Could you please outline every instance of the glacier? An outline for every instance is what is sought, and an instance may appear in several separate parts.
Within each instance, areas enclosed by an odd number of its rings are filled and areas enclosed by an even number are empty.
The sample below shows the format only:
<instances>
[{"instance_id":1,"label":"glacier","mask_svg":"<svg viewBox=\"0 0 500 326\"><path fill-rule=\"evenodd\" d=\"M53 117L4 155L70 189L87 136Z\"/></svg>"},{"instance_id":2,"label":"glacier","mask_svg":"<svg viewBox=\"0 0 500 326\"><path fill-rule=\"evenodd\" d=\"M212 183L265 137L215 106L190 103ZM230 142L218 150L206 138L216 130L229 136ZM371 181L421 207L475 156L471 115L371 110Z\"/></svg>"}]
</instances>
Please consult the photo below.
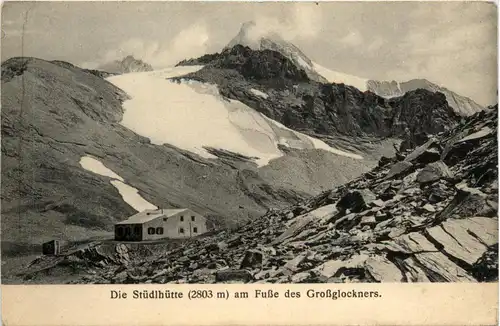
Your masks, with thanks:
<instances>
[{"instance_id":1,"label":"glacier","mask_svg":"<svg viewBox=\"0 0 500 326\"><path fill-rule=\"evenodd\" d=\"M283 145L297 149L322 149L340 155L362 159L361 156L331 148L326 143L287 128L237 100L227 99L221 96L216 85L181 78L184 74L199 70L203 66L179 66L156 71L131 73L110 77L106 79L129 94L131 98L123 103L124 113L121 124L140 135L149 138L152 143L158 145L169 144L181 149L186 150L206 158L217 159L207 148L221 149L253 158L259 167L267 165L270 161L284 155L277 145ZM180 81L168 80L173 77L180 77Z\"/></svg>"}]
</instances>

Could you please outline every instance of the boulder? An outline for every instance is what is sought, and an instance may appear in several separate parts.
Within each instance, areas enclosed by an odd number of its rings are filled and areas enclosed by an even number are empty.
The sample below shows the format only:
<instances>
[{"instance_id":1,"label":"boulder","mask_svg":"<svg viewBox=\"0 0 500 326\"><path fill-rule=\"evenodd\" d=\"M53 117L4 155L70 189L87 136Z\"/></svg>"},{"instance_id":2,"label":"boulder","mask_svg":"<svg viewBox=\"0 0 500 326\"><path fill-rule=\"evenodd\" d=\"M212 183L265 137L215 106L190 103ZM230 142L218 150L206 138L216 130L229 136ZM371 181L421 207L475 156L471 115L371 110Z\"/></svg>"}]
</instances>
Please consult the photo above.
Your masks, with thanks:
<instances>
[{"instance_id":1,"label":"boulder","mask_svg":"<svg viewBox=\"0 0 500 326\"><path fill-rule=\"evenodd\" d=\"M249 271L245 270L229 269L224 269L226 270L221 270L216 272L215 277L215 281L218 282L235 282L239 283L242 282L246 283L251 281L253 280L253 276L252 275Z\"/></svg>"},{"instance_id":2,"label":"boulder","mask_svg":"<svg viewBox=\"0 0 500 326\"><path fill-rule=\"evenodd\" d=\"M291 279L291 282L294 283L302 283L306 281L310 278L311 274L310 272L303 272L295 274L294 274Z\"/></svg>"},{"instance_id":3,"label":"boulder","mask_svg":"<svg viewBox=\"0 0 500 326\"><path fill-rule=\"evenodd\" d=\"M382 167L392 162L393 160L393 159L383 156L379 159L378 166L381 167Z\"/></svg>"},{"instance_id":4,"label":"boulder","mask_svg":"<svg viewBox=\"0 0 500 326\"><path fill-rule=\"evenodd\" d=\"M478 281L483 282L498 282L498 242L496 244L489 246L482 256L473 264L472 269L472 274Z\"/></svg>"},{"instance_id":5,"label":"boulder","mask_svg":"<svg viewBox=\"0 0 500 326\"><path fill-rule=\"evenodd\" d=\"M437 161L440 157L439 153L437 153L437 159L435 155L436 150L431 147L431 146L435 145L436 141L435 137L430 139L424 144L414 149L404 160L406 162L410 162L417 161L420 163L424 163L430 161L435 158L436 158Z\"/></svg>"},{"instance_id":6,"label":"boulder","mask_svg":"<svg viewBox=\"0 0 500 326\"><path fill-rule=\"evenodd\" d=\"M419 172L416 179L418 183L422 184L426 184L434 182L439 180L443 178L450 178L453 176L452 173L444 162L440 161L436 161L427 165L426 167Z\"/></svg>"},{"instance_id":7,"label":"boulder","mask_svg":"<svg viewBox=\"0 0 500 326\"><path fill-rule=\"evenodd\" d=\"M218 244L216 243L211 243L207 245L206 244L205 248L208 252L215 251L219 251L219 249L220 249Z\"/></svg>"},{"instance_id":8,"label":"boulder","mask_svg":"<svg viewBox=\"0 0 500 326\"><path fill-rule=\"evenodd\" d=\"M360 212L368 208L368 205L376 199L376 195L368 189L363 189L357 190L350 191L340 199L340 200L337 204L337 210L344 211L349 210L352 212Z\"/></svg>"},{"instance_id":9,"label":"boulder","mask_svg":"<svg viewBox=\"0 0 500 326\"><path fill-rule=\"evenodd\" d=\"M436 224L449 218L464 218L476 215L483 211L489 207L486 200L486 194L482 193L479 189L471 188L465 186L461 187L457 187L457 193L447 206L436 216Z\"/></svg>"},{"instance_id":10,"label":"boulder","mask_svg":"<svg viewBox=\"0 0 500 326\"><path fill-rule=\"evenodd\" d=\"M401 161L392 165L391 168L385 178L385 179L389 179L401 176L410 173L411 169L414 165L410 162L405 161Z\"/></svg>"},{"instance_id":11,"label":"boulder","mask_svg":"<svg viewBox=\"0 0 500 326\"><path fill-rule=\"evenodd\" d=\"M237 235L235 236L234 236L227 241L228 248L231 248L236 247L242 244L243 244L243 242L241 236L242 235Z\"/></svg>"},{"instance_id":12,"label":"boulder","mask_svg":"<svg viewBox=\"0 0 500 326\"><path fill-rule=\"evenodd\" d=\"M378 223L375 217L376 216L371 215L369 216L364 216L361 220L359 224L361 225L359 226L373 226L377 224Z\"/></svg>"},{"instance_id":13,"label":"boulder","mask_svg":"<svg viewBox=\"0 0 500 326\"><path fill-rule=\"evenodd\" d=\"M260 268L262 265L263 257L263 253L257 250L249 250L247 251L246 251L245 255L240 265L240 269L251 268Z\"/></svg>"},{"instance_id":14,"label":"boulder","mask_svg":"<svg viewBox=\"0 0 500 326\"><path fill-rule=\"evenodd\" d=\"M434 206L430 204L425 204L422 208L424 211L434 213L432 212L436 212L436 210Z\"/></svg>"}]
</instances>

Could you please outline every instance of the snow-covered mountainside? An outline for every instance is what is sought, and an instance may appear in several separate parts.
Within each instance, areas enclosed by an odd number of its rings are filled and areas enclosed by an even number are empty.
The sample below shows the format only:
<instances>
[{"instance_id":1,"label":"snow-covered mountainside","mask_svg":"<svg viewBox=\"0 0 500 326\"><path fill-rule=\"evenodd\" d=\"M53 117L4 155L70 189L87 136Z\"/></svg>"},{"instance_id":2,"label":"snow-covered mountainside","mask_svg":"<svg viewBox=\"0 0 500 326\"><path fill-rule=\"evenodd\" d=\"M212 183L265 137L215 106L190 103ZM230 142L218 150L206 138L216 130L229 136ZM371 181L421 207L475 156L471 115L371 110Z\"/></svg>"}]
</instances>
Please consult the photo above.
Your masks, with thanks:
<instances>
[{"instance_id":1,"label":"snow-covered mountainside","mask_svg":"<svg viewBox=\"0 0 500 326\"><path fill-rule=\"evenodd\" d=\"M126 92L132 98L124 103L124 115L121 124L137 133L150 139L155 144L169 144L207 158L217 158L208 150L212 148L232 152L251 158L255 158L259 166L268 164L270 160L275 159L284 155L278 145L299 149L309 149L320 148L336 154L362 160L360 155L334 149L323 142L285 127L237 100L223 98L219 93L217 86L190 80L175 82L167 79L199 70L201 66L182 66L171 69L149 72L125 74L108 78L110 82Z\"/></svg>"},{"instance_id":2,"label":"snow-covered mountainside","mask_svg":"<svg viewBox=\"0 0 500 326\"><path fill-rule=\"evenodd\" d=\"M469 116L483 110L484 108L467 97L461 96L456 93L429 81L424 79L413 79L405 82L389 81L381 81L371 80L335 71L324 67L316 63L312 63L316 72L332 83L341 83L353 86L362 91L370 91L382 97L389 99L395 97L400 97L408 92L420 89L424 89L433 92L439 92L444 94L449 105L454 109L456 113L462 116Z\"/></svg>"},{"instance_id":3,"label":"snow-covered mountainside","mask_svg":"<svg viewBox=\"0 0 500 326\"><path fill-rule=\"evenodd\" d=\"M280 53L306 72L307 76L312 80L324 83L328 82L353 86L362 91L370 91L384 98L389 98L403 96L405 93L419 89L424 89L433 92L440 92L444 94L448 103L459 115L468 116L484 109L472 100L435 84L424 79L413 79L405 82L387 81L378 81L343 73L323 66L314 62L309 58L296 46L290 42L286 41L278 34L259 27L254 22L250 21L243 24L239 32L227 45L224 50L230 49L236 45L242 45L254 50L269 50L276 51Z\"/></svg>"}]
</instances>

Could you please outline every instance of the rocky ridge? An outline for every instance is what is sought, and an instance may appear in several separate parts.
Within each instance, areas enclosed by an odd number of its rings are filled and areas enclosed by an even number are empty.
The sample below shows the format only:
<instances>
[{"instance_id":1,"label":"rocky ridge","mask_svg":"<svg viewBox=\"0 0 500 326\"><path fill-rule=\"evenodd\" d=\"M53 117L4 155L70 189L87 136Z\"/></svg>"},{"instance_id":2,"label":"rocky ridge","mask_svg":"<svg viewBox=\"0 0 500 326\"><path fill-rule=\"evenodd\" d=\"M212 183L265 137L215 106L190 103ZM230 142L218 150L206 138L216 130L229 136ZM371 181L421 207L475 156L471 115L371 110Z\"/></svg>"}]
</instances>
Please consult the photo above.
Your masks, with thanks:
<instances>
[{"instance_id":1,"label":"rocky ridge","mask_svg":"<svg viewBox=\"0 0 500 326\"><path fill-rule=\"evenodd\" d=\"M455 125L460 118L448 104L443 94L420 89L408 92L400 97L386 99L371 92L362 92L354 87L342 84L316 82L308 77L306 71L278 51L268 50L255 50L238 44L218 54L206 55L197 59L192 59L179 63L179 65L205 65L198 71L175 79L180 80L193 80L217 85L221 94L228 98L238 100L290 128L321 138L333 146L340 146L318 135L339 136L348 136L354 139L368 137L379 139L396 138L403 139L405 148L422 144L426 139L426 135L444 131Z\"/></svg>"},{"instance_id":2,"label":"rocky ridge","mask_svg":"<svg viewBox=\"0 0 500 326\"><path fill-rule=\"evenodd\" d=\"M408 92L419 89L425 89L432 92L439 92L444 94L449 105L454 108L457 113L462 116L469 116L484 109L483 107L467 97L461 96L450 90L441 86L439 86L425 79L413 79L405 82L387 81L378 81L370 80L367 82L368 90L374 92L380 96L389 98L394 97L398 97Z\"/></svg>"},{"instance_id":3,"label":"rocky ridge","mask_svg":"<svg viewBox=\"0 0 500 326\"><path fill-rule=\"evenodd\" d=\"M56 258L46 258L41 269L39 261L23 273L24 278L36 280L39 275L66 266L78 266L86 275L79 275L68 283L304 283L331 282L475 282L494 281L498 279L498 149L497 136L498 114L495 107L471 116L451 130L437 134L419 147L401 152L392 158L382 157L375 169L348 183L283 210L273 210L233 232L223 231L213 235L188 241L173 249L136 259L130 257L135 253L131 245L94 243L71 254Z\"/></svg>"}]
</instances>

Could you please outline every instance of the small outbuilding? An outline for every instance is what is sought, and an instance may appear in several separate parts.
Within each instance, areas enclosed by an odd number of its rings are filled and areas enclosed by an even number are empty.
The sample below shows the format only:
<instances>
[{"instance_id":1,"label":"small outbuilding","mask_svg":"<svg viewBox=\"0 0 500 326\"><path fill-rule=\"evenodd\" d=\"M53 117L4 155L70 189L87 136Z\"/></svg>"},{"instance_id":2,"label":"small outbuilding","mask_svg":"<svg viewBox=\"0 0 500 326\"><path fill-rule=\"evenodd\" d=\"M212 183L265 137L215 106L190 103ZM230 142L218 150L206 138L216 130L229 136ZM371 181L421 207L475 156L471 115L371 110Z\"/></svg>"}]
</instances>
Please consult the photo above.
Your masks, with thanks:
<instances>
[{"instance_id":1,"label":"small outbuilding","mask_svg":"<svg viewBox=\"0 0 500 326\"><path fill-rule=\"evenodd\" d=\"M124 241L133 241L156 240L166 238L178 239L194 237L207 232L207 222L205 217L189 209L185 208L183 209L167 209L147 210L137 213L126 220L115 224L115 240Z\"/></svg>"},{"instance_id":2,"label":"small outbuilding","mask_svg":"<svg viewBox=\"0 0 500 326\"><path fill-rule=\"evenodd\" d=\"M52 240L42 244L42 251L43 255L59 255L60 253L61 248L60 243L58 240Z\"/></svg>"}]
</instances>

